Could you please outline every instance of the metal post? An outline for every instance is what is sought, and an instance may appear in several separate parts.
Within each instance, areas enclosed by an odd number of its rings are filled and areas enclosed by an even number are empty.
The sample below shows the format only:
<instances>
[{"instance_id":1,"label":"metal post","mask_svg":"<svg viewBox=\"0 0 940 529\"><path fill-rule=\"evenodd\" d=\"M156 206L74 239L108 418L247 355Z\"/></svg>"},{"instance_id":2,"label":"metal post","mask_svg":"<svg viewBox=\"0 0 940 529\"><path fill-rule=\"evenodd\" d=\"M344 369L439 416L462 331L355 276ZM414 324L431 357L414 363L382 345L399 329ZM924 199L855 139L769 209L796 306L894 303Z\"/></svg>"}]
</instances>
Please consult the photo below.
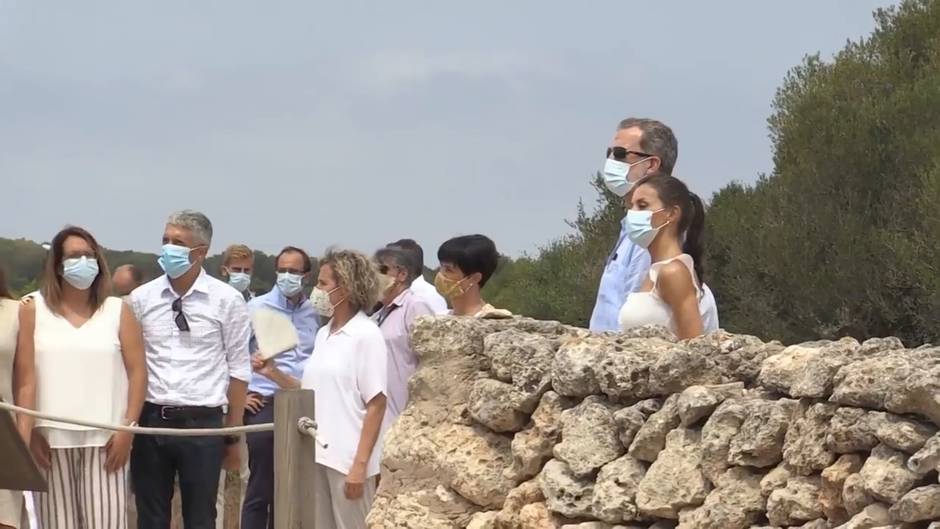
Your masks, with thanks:
<instances>
[{"instance_id":1,"label":"metal post","mask_svg":"<svg viewBox=\"0 0 940 529\"><path fill-rule=\"evenodd\" d=\"M315 497L313 484L315 459L315 439L299 428L302 418L314 419L314 394L312 390L284 390L277 393L275 397L274 423L275 477L274 512L276 529L314 529Z\"/></svg>"}]
</instances>

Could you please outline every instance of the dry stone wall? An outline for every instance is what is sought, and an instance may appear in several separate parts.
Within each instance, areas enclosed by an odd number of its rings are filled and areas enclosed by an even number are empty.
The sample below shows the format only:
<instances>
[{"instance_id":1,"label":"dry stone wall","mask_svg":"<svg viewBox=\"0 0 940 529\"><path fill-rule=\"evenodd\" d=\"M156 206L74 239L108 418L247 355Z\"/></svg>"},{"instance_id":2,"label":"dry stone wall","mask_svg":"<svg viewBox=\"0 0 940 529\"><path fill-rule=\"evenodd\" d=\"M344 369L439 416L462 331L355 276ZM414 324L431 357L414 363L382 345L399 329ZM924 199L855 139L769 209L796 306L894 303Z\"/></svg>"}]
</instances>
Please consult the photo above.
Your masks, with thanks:
<instances>
[{"instance_id":1,"label":"dry stone wall","mask_svg":"<svg viewBox=\"0 0 940 529\"><path fill-rule=\"evenodd\" d=\"M440 318L420 320L412 338L422 363L410 382L411 402L386 437L381 485L369 519L370 528L456 529L560 528L573 529L652 528L746 529L753 527L805 527L809 528L940 527L940 486L937 473L940 463L940 348L906 349L898 339L821 341L788 347L722 331L682 343L660 328L643 328L627 334L593 335L584 330L530 319L494 320Z\"/></svg>"}]
</instances>

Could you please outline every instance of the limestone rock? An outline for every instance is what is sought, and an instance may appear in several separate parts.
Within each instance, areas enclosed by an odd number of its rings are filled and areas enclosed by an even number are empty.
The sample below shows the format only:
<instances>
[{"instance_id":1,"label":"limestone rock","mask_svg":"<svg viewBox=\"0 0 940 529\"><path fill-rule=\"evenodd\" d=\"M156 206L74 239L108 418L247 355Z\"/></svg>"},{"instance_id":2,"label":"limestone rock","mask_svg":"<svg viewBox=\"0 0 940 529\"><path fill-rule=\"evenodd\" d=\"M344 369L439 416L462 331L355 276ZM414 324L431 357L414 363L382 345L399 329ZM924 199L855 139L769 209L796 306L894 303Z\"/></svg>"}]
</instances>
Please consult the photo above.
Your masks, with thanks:
<instances>
[{"instance_id":1,"label":"limestone rock","mask_svg":"<svg viewBox=\"0 0 940 529\"><path fill-rule=\"evenodd\" d=\"M829 529L830 526L826 519L818 519L796 527L795 529Z\"/></svg>"},{"instance_id":2,"label":"limestone rock","mask_svg":"<svg viewBox=\"0 0 940 529\"><path fill-rule=\"evenodd\" d=\"M875 503L875 499L866 491L864 481L860 474L852 474L845 478L842 495L843 504L847 514L853 517L863 511L866 506Z\"/></svg>"},{"instance_id":3,"label":"limestone rock","mask_svg":"<svg viewBox=\"0 0 940 529\"><path fill-rule=\"evenodd\" d=\"M716 488L709 493L701 507L684 510L679 515L679 528L714 529L746 529L759 519L765 509L765 500L761 493L761 476L751 469L737 467L729 470L719 478Z\"/></svg>"},{"instance_id":4,"label":"limestone rock","mask_svg":"<svg viewBox=\"0 0 940 529\"><path fill-rule=\"evenodd\" d=\"M872 416L864 409L850 407L840 407L834 414L826 440L826 446L835 453L842 454L869 451L877 445L879 441L875 434L878 426L871 420Z\"/></svg>"},{"instance_id":5,"label":"limestone rock","mask_svg":"<svg viewBox=\"0 0 940 529\"><path fill-rule=\"evenodd\" d=\"M678 426L680 420L677 403L679 395L671 395L663 404L660 410L652 414L636 434L630 447L629 454L635 458L643 461L652 462L656 460L657 456L664 446L667 434Z\"/></svg>"},{"instance_id":6,"label":"limestone rock","mask_svg":"<svg viewBox=\"0 0 940 529\"><path fill-rule=\"evenodd\" d=\"M638 520L638 512L635 504L637 490L647 470L646 464L628 455L614 460L603 467L598 475L594 489L593 500L593 512L595 517L606 522L614 523Z\"/></svg>"},{"instance_id":7,"label":"limestone rock","mask_svg":"<svg viewBox=\"0 0 940 529\"><path fill-rule=\"evenodd\" d=\"M601 397L590 396L573 408L562 412L562 442L554 447L554 454L557 459L565 462L576 475L583 476L593 473L601 467L623 454L625 450L619 438L617 426L613 418L614 408Z\"/></svg>"},{"instance_id":8,"label":"limestone rock","mask_svg":"<svg viewBox=\"0 0 940 529\"><path fill-rule=\"evenodd\" d=\"M871 505L866 506L863 510L854 516L846 523L837 527L836 529L872 529L886 526L891 523L891 520L888 509L885 505L876 503Z\"/></svg>"},{"instance_id":9,"label":"limestone rock","mask_svg":"<svg viewBox=\"0 0 940 529\"><path fill-rule=\"evenodd\" d=\"M735 335L720 330L689 340L687 344L688 349L699 355L711 358L725 376L731 380L743 381L749 386L757 380L763 361L767 358L783 350L783 346L778 342L765 343L756 337L745 335Z\"/></svg>"},{"instance_id":10,"label":"limestone rock","mask_svg":"<svg viewBox=\"0 0 940 529\"><path fill-rule=\"evenodd\" d=\"M546 464L539 478L540 486L549 510L570 518L590 518L593 513L592 505L594 490L594 481L589 478L580 478L571 471L567 464L554 458Z\"/></svg>"},{"instance_id":11,"label":"limestone rock","mask_svg":"<svg viewBox=\"0 0 940 529\"><path fill-rule=\"evenodd\" d=\"M820 488L820 481L818 477L793 477L788 482L786 488L778 489L772 492L767 501L767 515L771 525L780 526L792 526L814 520L823 516L818 499Z\"/></svg>"},{"instance_id":12,"label":"limestone rock","mask_svg":"<svg viewBox=\"0 0 940 529\"><path fill-rule=\"evenodd\" d=\"M909 454L913 454L922 448L926 443L937 431L936 427L920 422L904 418L893 414L880 412L869 412L876 429L875 435L882 443L889 447Z\"/></svg>"},{"instance_id":13,"label":"limestone rock","mask_svg":"<svg viewBox=\"0 0 940 529\"><path fill-rule=\"evenodd\" d=\"M469 523L466 527L466 529L497 529L496 520L498 515L498 511L490 511L488 512L481 512L476 514L471 518Z\"/></svg>"},{"instance_id":14,"label":"limestone rock","mask_svg":"<svg viewBox=\"0 0 940 529\"><path fill-rule=\"evenodd\" d=\"M701 470L702 451L699 432L682 428L671 431L667 436L665 448L650 468L641 482L636 497L636 504L641 514L676 520L681 509L702 505L709 491L709 484Z\"/></svg>"},{"instance_id":15,"label":"limestone rock","mask_svg":"<svg viewBox=\"0 0 940 529\"><path fill-rule=\"evenodd\" d=\"M561 415L564 410L570 408L573 404L570 400L550 391L544 394L539 405L533 414L529 427L515 435L511 444L513 463L504 473L505 478L516 481L527 480L537 475L544 463L552 457L553 449L561 436Z\"/></svg>"},{"instance_id":16,"label":"limestone rock","mask_svg":"<svg viewBox=\"0 0 940 529\"><path fill-rule=\"evenodd\" d=\"M841 455L833 465L823 470L821 476L821 487L819 499L822 510L828 520L835 524L841 524L847 522L850 518L843 501L843 492L846 479L850 476L859 472L862 466L862 458L856 454Z\"/></svg>"},{"instance_id":17,"label":"limestone rock","mask_svg":"<svg viewBox=\"0 0 940 529\"><path fill-rule=\"evenodd\" d=\"M551 369L556 350L556 342L545 336L523 332L513 329L492 334L484 338L484 354L490 359L492 374L501 381L511 383L524 393L541 395L551 382Z\"/></svg>"},{"instance_id":18,"label":"limestone rock","mask_svg":"<svg viewBox=\"0 0 940 529\"><path fill-rule=\"evenodd\" d=\"M668 395L678 393L691 386L698 385L712 385L721 384L731 381L723 373L713 357L700 355L685 347L672 347L656 354L654 362L649 370L649 382L650 396ZM637 395L638 399L645 395Z\"/></svg>"},{"instance_id":19,"label":"limestone rock","mask_svg":"<svg viewBox=\"0 0 940 529\"><path fill-rule=\"evenodd\" d=\"M562 525L560 529L646 529L646 526L636 526L612 525L608 523L596 521L589 522L585 522L577 524L568 524Z\"/></svg>"},{"instance_id":20,"label":"limestone rock","mask_svg":"<svg viewBox=\"0 0 940 529\"><path fill-rule=\"evenodd\" d=\"M441 435L446 441L440 445L446 448L441 457L442 468L451 488L471 502L485 508L499 508L505 499L506 495L513 487L514 483L503 476L503 469L511 464L512 459L509 439L477 427L468 427L460 425L453 425Z\"/></svg>"},{"instance_id":21,"label":"limestone rock","mask_svg":"<svg viewBox=\"0 0 940 529\"><path fill-rule=\"evenodd\" d=\"M940 374L940 348L932 347L906 351L891 351L857 361L843 367L834 378L835 388L830 400L839 404L887 411L899 414L917 414L929 419L935 424L940 424Z\"/></svg>"},{"instance_id":22,"label":"limestone rock","mask_svg":"<svg viewBox=\"0 0 940 529\"><path fill-rule=\"evenodd\" d=\"M742 400L732 398L721 403L705 424L702 430L702 440L703 456L702 467L706 476L712 483L716 483L719 478L729 466L728 457L731 441L737 434L747 414L747 408Z\"/></svg>"},{"instance_id":23,"label":"limestone rock","mask_svg":"<svg viewBox=\"0 0 940 529\"><path fill-rule=\"evenodd\" d=\"M528 421L528 416L520 409L528 396L510 384L496 380L485 378L475 381L469 396L468 410L471 416L477 421L492 430L498 432L516 432L522 429Z\"/></svg>"},{"instance_id":24,"label":"limestone rock","mask_svg":"<svg viewBox=\"0 0 940 529\"><path fill-rule=\"evenodd\" d=\"M553 389L561 395L572 397L583 397L600 393L596 370L606 356L610 348L610 344L602 337L591 337L580 340L573 340L560 346L557 351L553 360L551 373Z\"/></svg>"},{"instance_id":25,"label":"limestone rock","mask_svg":"<svg viewBox=\"0 0 940 529\"><path fill-rule=\"evenodd\" d=\"M682 426L689 427L712 414L716 407L727 398L742 396L744 389L743 381L728 384L715 386L692 386L686 389L680 394L677 404Z\"/></svg>"},{"instance_id":26,"label":"limestone rock","mask_svg":"<svg viewBox=\"0 0 940 529\"><path fill-rule=\"evenodd\" d=\"M781 461L784 441L788 427L798 414L799 402L787 399L781 399L777 401L765 401L755 400L748 403L746 417L738 432L731 441L728 462L734 465L763 468L775 465Z\"/></svg>"},{"instance_id":27,"label":"limestone rock","mask_svg":"<svg viewBox=\"0 0 940 529\"><path fill-rule=\"evenodd\" d=\"M878 445L874 450L863 466L859 474L866 492L876 499L892 504L901 499L906 493L912 489L919 477L905 466L906 456L902 453L889 448L883 445Z\"/></svg>"},{"instance_id":28,"label":"limestone rock","mask_svg":"<svg viewBox=\"0 0 940 529\"><path fill-rule=\"evenodd\" d=\"M822 470L831 464L835 460L835 455L826 449L826 439L830 422L836 409L836 405L820 403L811 406L791 425L786 433L783 454L784 461L799 475L810 475Z\"/></svg>"},{"instance_id":29,"label":"limestone rock","mask_svg":"<svg viewBox=\"0 0 940 529\"><path fill-rule=\"evenodd\" d=\"M909 492L889 509L892 519L910 523L923 521L940 519L940 485L932 485L914 489Z\"/></svg>"},{"instance_id":30,"label":"limestone rock","mask_svg":"<svg viewBox=\"0 0 940 529\"><path fill-rule=\"evenodd\" d=\"M535 479L523 483L508 493L507 497L502 509L499 513L496 520L497 529L506 528L518 528L521 524L519 519L522 509L527 505L544 501L545 499L542 493L539 479Z\"/></svg>"},{"instance_id":31,"label":"limestone rock","mask_svg":"<svg viewBox=\"0 0 940 529\"><path fill-rule=\"evenodd\" d=\"M836 342L820 342L790 346L780 353L771 357L764 361L759 378L761 384L797 398L827 398L832 390L834 376L840 368L857 358L861 345L853 338L845 338Z\"/></svg>"},{"instance_id":32,"label":"limestone rock","mask_svg":"<svg viewBox=\"0 0 940 529\"><path fill-rule=\"evenodd\" d=\"M644 399L664 394L655 392L650 385L650 375L652 367L658 358L676 345L667 341L653 338L654 339L628 339L619 341L597 367L597 378L600 390L612 400L617 401Z\"/></svg>"},{"instance_id":33,"label":"limestone rock","mask_svg":"<svg viewBox=\"0 0 940 529\"><path fill-rule=\"evenodd\" d=\"M400 493L392 496L381 495L376 498L367 519L367 524L370 529L452 529L466 526L479 509L450 490L439 485L432 489ZM383 488L387 482L383 480Z\"/></svg>"},{"instance_id":34,"label":"limestone rock","mask_svg":"<svg viewBox=\"0 0 940 529\"><path fill-rule=\"evenodd\" d=\"M769 497L772 492L786 487L789 480L796 475L784 464L782 464L772 470L763 477L760 483L761 494L765 498Z\"/></svg>"},{"instance_id":35,"label":"limestone rock","mask_svg":"<svg viewBox=\"0 0 940 529\"><path fill-rule=\"evenodd\" d=\"M662 409L663 401L658 399L648 399L639 402L632 406L619 410L613 415L618 428L618 434L622 443L625 448L629 448L632 443L635 436L650 416Z\"/></svg>"},{"instance_id":36,"label":"limestone rock","mask_svg":"<svg viewBox=\"0 0 940 529\"><path fill-rule=\"evenodd\" d=\"M921 476L925 475L940 466L940 433L930 438L921 449L909 458L907 465L909 469Z\"/></svg>"},{"instance_id":37,"label":"limestone rock","mask_svg":"<svg viewBox=\"0 0 940 529\"><path fill-rule=\"evenodd\" d=\"M519 516L519 529L554 529L559 526L553 519L547 507L544 503L534 503L524 506L521 510Z\"/></svg>"}]
</instances>

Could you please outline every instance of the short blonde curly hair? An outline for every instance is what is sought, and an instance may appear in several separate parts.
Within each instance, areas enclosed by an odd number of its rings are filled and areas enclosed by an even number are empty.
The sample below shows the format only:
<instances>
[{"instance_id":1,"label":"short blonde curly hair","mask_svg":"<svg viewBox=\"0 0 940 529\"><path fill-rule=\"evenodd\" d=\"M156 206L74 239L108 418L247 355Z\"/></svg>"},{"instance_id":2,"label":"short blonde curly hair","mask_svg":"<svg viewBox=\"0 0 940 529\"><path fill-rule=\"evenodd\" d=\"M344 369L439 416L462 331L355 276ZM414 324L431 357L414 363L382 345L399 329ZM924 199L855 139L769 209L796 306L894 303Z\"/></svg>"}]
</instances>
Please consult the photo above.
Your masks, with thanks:
<instances>
[{"instance_id":1,"label":"short blonde curly hair","mask_svg":"<svg viewBox=\"0 0 940 529\"><path fill-rule=\"evenodd\" d=\"M338 286L345 288L348 292L347 300L355 310L371 309L378 301L380 293L379 273L376 264L363 254L353 250L346 250L328 249L326 253L318 262L319 266L330 265Z\"/></svg>"}]
</instances>

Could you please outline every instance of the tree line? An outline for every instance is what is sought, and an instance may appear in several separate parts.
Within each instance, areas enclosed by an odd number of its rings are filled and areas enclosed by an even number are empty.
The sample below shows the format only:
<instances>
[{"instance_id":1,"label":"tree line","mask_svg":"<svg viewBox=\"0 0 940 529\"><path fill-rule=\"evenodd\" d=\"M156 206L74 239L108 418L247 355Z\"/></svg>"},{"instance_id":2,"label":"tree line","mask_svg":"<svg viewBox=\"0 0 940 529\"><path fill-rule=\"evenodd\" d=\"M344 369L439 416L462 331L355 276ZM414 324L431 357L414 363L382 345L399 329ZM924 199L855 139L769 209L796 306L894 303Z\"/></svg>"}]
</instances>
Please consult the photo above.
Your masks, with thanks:
<instances>
[{"instance_id":1,"label":"tree line","mask_svg":"<svg viewBox=\"0 0 940 529\"><path fill-rule=\"evenodd\" d=\"M940 0L905 0L899 6L875 11L876 29L869 37L847 44L830 62L811 54L787 74L774 99L768 125L774 152L774 169L751 185L733 181L712 196L708 210L705 279L716 295L723 328L789 343L848 335L859 338L894 335L911 345L938 340L940 315L940 38ZM502 257L498 271L484 290L486 300L522 315L587 327L602 269L617 236L624 211L619 199L605 190L597 175L592 176L598 199L592 206L579 203L569 224L573 231L520 258ZM0 262L5 263L14 290L32 290L45 250L30 241L0 239ZM160 273L154 255L134 252L108 252L110 265L133 263L152 276ZM258 251L252 289L265 292L274 283L273 258ZM217 272L220 256L209 259L210 272ZM688 175L689 184L695 189L695 174Z\"/></svg>"}]
</instances>

